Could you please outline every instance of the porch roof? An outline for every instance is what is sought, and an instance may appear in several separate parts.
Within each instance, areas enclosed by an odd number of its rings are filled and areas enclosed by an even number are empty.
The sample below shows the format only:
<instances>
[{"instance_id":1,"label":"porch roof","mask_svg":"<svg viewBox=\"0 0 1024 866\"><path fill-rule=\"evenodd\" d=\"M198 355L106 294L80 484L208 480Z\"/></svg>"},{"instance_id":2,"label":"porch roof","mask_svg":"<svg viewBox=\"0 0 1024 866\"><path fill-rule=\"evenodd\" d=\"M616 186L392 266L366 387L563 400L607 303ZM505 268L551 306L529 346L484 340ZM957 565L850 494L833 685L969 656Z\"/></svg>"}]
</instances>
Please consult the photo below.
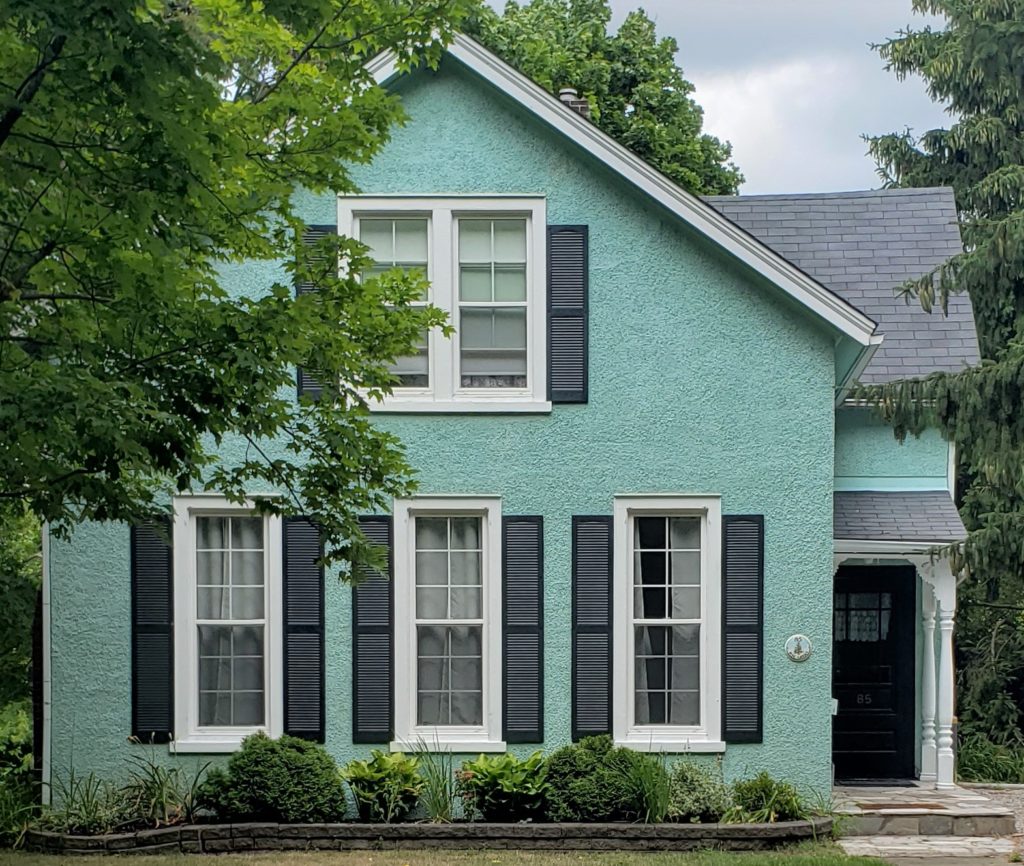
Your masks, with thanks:
<instances>
[{"instance_id":1,"label":"porch roof","mask_svg":"<svg viewBox=\"0 0 1024 866\"><path fill-rule=\"evenodd\" d=\"M861 540L950 543L964 540L967 534L950 494L946 490L893 492L871 491L842 491L834 493L834 539Z\"/></svg>"}]
</instances>

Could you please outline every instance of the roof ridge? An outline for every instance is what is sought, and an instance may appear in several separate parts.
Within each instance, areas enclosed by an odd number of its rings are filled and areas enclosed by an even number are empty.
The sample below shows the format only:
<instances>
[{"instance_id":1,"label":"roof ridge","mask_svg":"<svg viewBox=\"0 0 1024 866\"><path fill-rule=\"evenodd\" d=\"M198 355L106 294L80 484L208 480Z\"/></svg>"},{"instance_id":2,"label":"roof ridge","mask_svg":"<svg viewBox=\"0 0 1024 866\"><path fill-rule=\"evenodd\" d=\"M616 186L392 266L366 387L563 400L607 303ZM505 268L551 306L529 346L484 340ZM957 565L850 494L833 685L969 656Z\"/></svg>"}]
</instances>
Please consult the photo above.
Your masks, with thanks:
<instances>
[{"instance_id":1,"label":"roof ridge","mask_svg":"<svg viewBox=\"0 0 1024 866\"><path fill-rule=\"evenodd\" d=\"M892 198L896 197L944 194L953 194L953 188L948 186L933 186L931 187L897 188L831 192L787 193L739 195L726 195L700 196L704 201L712 202L771 200L781 200L848 199L882 197Z\"/></svg>"}]
</instances>

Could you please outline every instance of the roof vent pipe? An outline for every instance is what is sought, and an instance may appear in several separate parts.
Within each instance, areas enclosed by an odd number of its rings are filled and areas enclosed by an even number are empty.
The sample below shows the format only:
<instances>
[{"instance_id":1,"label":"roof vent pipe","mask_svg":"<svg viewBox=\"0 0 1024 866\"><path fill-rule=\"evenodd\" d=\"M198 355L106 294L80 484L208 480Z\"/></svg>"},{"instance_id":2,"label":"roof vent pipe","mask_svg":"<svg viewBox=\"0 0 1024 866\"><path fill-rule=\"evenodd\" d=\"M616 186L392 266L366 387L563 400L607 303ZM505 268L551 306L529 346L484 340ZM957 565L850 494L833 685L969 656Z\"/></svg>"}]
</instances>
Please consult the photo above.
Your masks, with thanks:
<instances>
[{"instance_id":1,"label":"roof vent pipe","mask_svg":"<svg viewBox=\"0 0 1024 866\"><path fill-rule=\"evenodd\" d=\"M559 90L558 98L571 109L585 118L589 119L590 115L590 107L588 99L580 98L577 90L572 87L564 87Z\"/></svg>"}]
</instances>

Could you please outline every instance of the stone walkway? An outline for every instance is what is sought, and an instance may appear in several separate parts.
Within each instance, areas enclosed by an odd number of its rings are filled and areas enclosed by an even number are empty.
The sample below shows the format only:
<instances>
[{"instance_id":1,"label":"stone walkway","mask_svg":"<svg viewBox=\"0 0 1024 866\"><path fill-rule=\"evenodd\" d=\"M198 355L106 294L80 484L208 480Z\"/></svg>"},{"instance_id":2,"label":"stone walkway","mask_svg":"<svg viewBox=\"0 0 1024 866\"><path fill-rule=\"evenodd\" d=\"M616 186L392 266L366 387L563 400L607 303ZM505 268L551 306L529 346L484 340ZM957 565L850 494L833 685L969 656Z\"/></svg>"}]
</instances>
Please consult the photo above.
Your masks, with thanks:
<instances>
[{"instance_id":1,"label":"stone walkway","mask_svg":"<svg viewBox=\"0 0 1024 866\"><path fill-rule=\"evenodd\" d=\"M969 858L975 863L975 858L995 858L993 862L1006 863L1014 852L1014 840L1010 838L951 836L891 836L878 836L849 837L839 840L839 844L845 852L851 855L878 857L890 861L908 858L927 858L931 861L940 858L952 862Z\"/></svg>"}]
</instances>

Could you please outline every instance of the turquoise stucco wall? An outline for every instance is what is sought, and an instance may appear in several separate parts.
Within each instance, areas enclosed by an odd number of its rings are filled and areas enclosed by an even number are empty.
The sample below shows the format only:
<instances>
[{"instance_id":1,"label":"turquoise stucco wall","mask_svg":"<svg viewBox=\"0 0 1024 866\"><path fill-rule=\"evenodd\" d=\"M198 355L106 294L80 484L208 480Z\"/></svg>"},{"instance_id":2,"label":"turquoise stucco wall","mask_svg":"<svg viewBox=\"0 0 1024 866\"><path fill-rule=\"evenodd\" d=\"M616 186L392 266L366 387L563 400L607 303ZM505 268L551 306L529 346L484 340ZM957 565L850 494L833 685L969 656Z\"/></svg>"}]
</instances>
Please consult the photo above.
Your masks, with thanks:
<instances>
[{"instance_id":1,"label":"turquoise stucco wall","mask_svg":"<svg viewBox=\"0 0 1024 866\"><path fill-rule=\"evenodd\" d=\"M910 436L902 443L897 441L890 426L865 408L844 407L836 412L835 483L837 490L933 490L947 488L948 444L937 430L929 429L919 437Z\"/></svg>"},{"instance_id":2,"label":"turquoise stucco wall","mask_svg":"<svg viewBox=\"0 0 1024 866\"><path fill-rule=\"evenodd\" d=\"M566 743L570 728L570 530L572 514L611 513L615 493L721 493L724 513L763 513L766 517L765 733L763 745L730 746L723 761L729 776L764 769L808 787L825 788L830 782L831 578L831 505L834 462L833 338L705 241L463 71L447 61L439 74L422 74L401 89L411 119L374 164L356 172L364 193L546 193L550 223L588 223L591 237L590 402L535 416L379 416L379 423L402 436L424 493L500 494L506 514L543 514L545 521L545 748ZM109 773L123 762L130 707L128 532L119 525L82 526L71 542L52 545L53 689L53 765ZM350 592L330 579L327 596L327 747L341 761L367 751L350 743ZM234 291L253 291L276 275L273 267L231 270L224 281ZM804 664L789 663L783 648L786 637L798 631L812 637L816 653ZM307 199L304 214L311 223L335 220L335 198L327 195ZM239 449L223 448L224 460L239 458Z\"/></svg>"}]
</instances>

